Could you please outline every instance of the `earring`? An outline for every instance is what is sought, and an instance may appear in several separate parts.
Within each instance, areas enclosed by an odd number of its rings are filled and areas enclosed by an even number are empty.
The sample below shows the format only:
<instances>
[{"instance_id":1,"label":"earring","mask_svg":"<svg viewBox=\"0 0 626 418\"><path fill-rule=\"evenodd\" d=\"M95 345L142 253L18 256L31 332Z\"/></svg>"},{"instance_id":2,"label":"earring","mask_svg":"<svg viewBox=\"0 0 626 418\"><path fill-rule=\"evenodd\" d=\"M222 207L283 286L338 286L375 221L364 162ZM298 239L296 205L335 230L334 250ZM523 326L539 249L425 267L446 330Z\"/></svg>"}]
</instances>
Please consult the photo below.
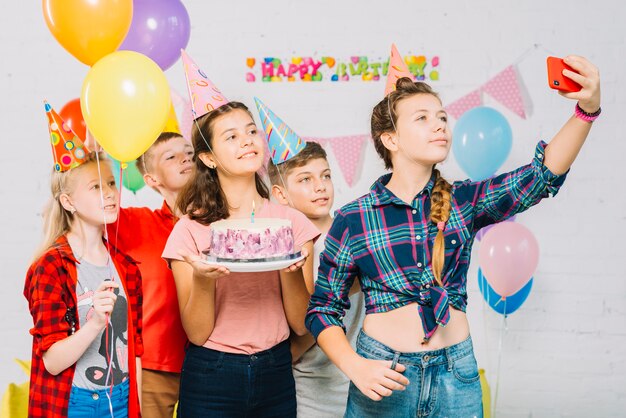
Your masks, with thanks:
<instances>
[{"instance_id":1,"label":"earring","mask_svg":"<svg viewBox=\"0 0 626 418\"><path fill-rule=\"evenodd\" d=\"M76 211L75 207L74 209L73 207L70 211L71 214L74 215Z\"/></svg>"}]
</instances>

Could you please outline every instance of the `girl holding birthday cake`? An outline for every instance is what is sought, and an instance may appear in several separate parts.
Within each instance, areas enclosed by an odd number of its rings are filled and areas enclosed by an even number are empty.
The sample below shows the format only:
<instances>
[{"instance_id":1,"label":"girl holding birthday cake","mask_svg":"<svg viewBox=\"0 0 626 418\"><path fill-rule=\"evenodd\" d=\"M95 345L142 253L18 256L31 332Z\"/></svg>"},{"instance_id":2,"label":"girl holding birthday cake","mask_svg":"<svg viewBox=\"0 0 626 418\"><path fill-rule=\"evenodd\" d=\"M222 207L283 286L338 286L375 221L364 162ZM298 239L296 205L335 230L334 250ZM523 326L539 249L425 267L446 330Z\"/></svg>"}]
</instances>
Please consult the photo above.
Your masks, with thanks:
<instances>
[{"instance_id":1,"label":"girl holding birthday cake","mask_svg":"<svg viewBox=\"0 0 626 418\"><path fill-rule=\"evenodd\" d=\"M310 254L319 231L304 215L293 209L270 202L268 189L257 173L264 163L264 145L248 108L243 103L227 101L215 86L183 51L183 61L192 100L194 121L192 136L195 170L194 176L179 196L177 206L183 215L175 226L162 255L170 263L175 279L182 322L190 342L182 369L178 415L183 418L215 415L296 417L296 400L288 338L291 330L297 334L305 334L304 318L309 297L302 274L312 275L312 262L310 258L295 263L280 271L232 272L218 263L205 263L203 251L211 252L212 238L216 236L210 225L226 220L218 229L220 242L230 239L243 244L257 245L262 241L261 237L248 238L259 224L268 224L283 247L291 234L294 249L301 249L304 255ZM271 255L271 242L262 255ZM234 253L248 253L240 248ZM287 220L274 223L271 219ZM283 144L289 150L292 144Z\"/></svg>"}]
</instances>

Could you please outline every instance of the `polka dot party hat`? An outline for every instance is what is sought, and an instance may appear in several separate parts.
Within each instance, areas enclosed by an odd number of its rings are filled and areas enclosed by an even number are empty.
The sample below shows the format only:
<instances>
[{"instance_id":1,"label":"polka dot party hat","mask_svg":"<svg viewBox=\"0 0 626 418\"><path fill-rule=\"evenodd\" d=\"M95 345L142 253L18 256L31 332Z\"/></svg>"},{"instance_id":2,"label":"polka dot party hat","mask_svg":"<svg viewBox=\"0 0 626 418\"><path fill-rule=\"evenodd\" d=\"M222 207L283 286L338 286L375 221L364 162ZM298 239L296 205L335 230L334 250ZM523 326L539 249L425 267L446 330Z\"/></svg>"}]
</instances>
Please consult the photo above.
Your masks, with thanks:
<instances>
[{"instance_id":1,"label":"polka dot party hat","mask_svg":"<svg viewBox=\"0 0 626 418\"><path fill-rule=\"evenodd\" d=\"M272 162L276 165L287 161L299 153L305 147L306 142L291 129L263 103L256 97L254 99L268 142L270 155Z\"/></svg>"},{"instance_id":2,"label":"polka dot party hat","mask_svg":"<svg viewBox=\"0 0 626 418\"><path fill-rule=\"evenodd\" d=\"M54 169L58 172L63 172L76 167L83 163L90 152L79 138L48 103L44 101L46 114L48 118L50 139L54 161Z\"/></svg>"}]
</instances>

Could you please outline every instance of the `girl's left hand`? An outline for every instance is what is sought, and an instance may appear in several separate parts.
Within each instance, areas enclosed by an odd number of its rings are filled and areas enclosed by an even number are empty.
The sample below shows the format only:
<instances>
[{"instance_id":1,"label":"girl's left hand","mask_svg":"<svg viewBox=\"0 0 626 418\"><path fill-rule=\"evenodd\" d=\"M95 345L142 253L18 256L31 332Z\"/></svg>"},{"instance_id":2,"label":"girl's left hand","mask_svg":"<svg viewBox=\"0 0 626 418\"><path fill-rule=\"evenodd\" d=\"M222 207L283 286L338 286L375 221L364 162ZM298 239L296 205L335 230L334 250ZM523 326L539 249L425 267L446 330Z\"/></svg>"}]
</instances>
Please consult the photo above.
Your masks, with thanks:
<instances>
[{"instance_id":1,"label":"girl's left hand","mask_svg":"<svg viewBox=\"0 0 626 418\"><path fill-rule=\"evenodd\" d=\"M285 272L294 272L302 268L304 265L306 261L309 254L306 248L302 248L301 252L304 257L303 258L303 259L291 265L283 270Z\"/></svg>"},{"instance_id":2,"label":"girl's left hand","mask_svg":"<svg viewBox=\"0 0 626 418\"><path fill-rule=\"evenodd\" d=\"M564 62L576 71L563 70L563 75L569 78L582 86L581 90L577 92L565 92L559 91L559 94L567 98L577 100L581 109L588 113L595 113L600 107L601 98L600 89L600 78L598 68L585 58L580 56L570 55L564 58Z\"/></svg>"}]
</instances>

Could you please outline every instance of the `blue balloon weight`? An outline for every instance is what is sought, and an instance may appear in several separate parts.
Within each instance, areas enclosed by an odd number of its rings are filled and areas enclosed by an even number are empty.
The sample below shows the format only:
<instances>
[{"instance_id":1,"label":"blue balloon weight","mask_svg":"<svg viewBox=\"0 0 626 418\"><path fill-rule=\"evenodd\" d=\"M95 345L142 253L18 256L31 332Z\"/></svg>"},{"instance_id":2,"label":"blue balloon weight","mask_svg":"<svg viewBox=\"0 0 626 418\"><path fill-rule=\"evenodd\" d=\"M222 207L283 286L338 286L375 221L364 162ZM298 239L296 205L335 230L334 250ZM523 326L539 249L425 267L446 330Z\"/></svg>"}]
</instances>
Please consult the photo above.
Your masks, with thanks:
<instances>
[{"instance_id":1,"label":"blue balloon weight","mask_svg":"<svg viewBox=\"0 0 626 418\"><path fill-rule=\"evenodd\" d=\"M452 148L455 158L460 166L472 180L477 181L486 179L494 175L504 162L510 153L512 145L512 133L510 125L504 116L495 109L487 107L476 107L464 113L459 119L454 127Z\"/></svg>"},{"instance_id":2,"label":"blue balloon weight","mask_svg":"<svg viewBox=\"0 0 626 418\"><path fill-rule=\"evenodd\" d=\"M483 274L481 268L478 271L478 281L479 289L485 300L492 309L497 312L506 316L516 311L526 300L532 288L533 278L530 279L527 284L522 287L519 291L503 300L501 296L497 294L489 284Z\"/></svg>"}]
</instances>

